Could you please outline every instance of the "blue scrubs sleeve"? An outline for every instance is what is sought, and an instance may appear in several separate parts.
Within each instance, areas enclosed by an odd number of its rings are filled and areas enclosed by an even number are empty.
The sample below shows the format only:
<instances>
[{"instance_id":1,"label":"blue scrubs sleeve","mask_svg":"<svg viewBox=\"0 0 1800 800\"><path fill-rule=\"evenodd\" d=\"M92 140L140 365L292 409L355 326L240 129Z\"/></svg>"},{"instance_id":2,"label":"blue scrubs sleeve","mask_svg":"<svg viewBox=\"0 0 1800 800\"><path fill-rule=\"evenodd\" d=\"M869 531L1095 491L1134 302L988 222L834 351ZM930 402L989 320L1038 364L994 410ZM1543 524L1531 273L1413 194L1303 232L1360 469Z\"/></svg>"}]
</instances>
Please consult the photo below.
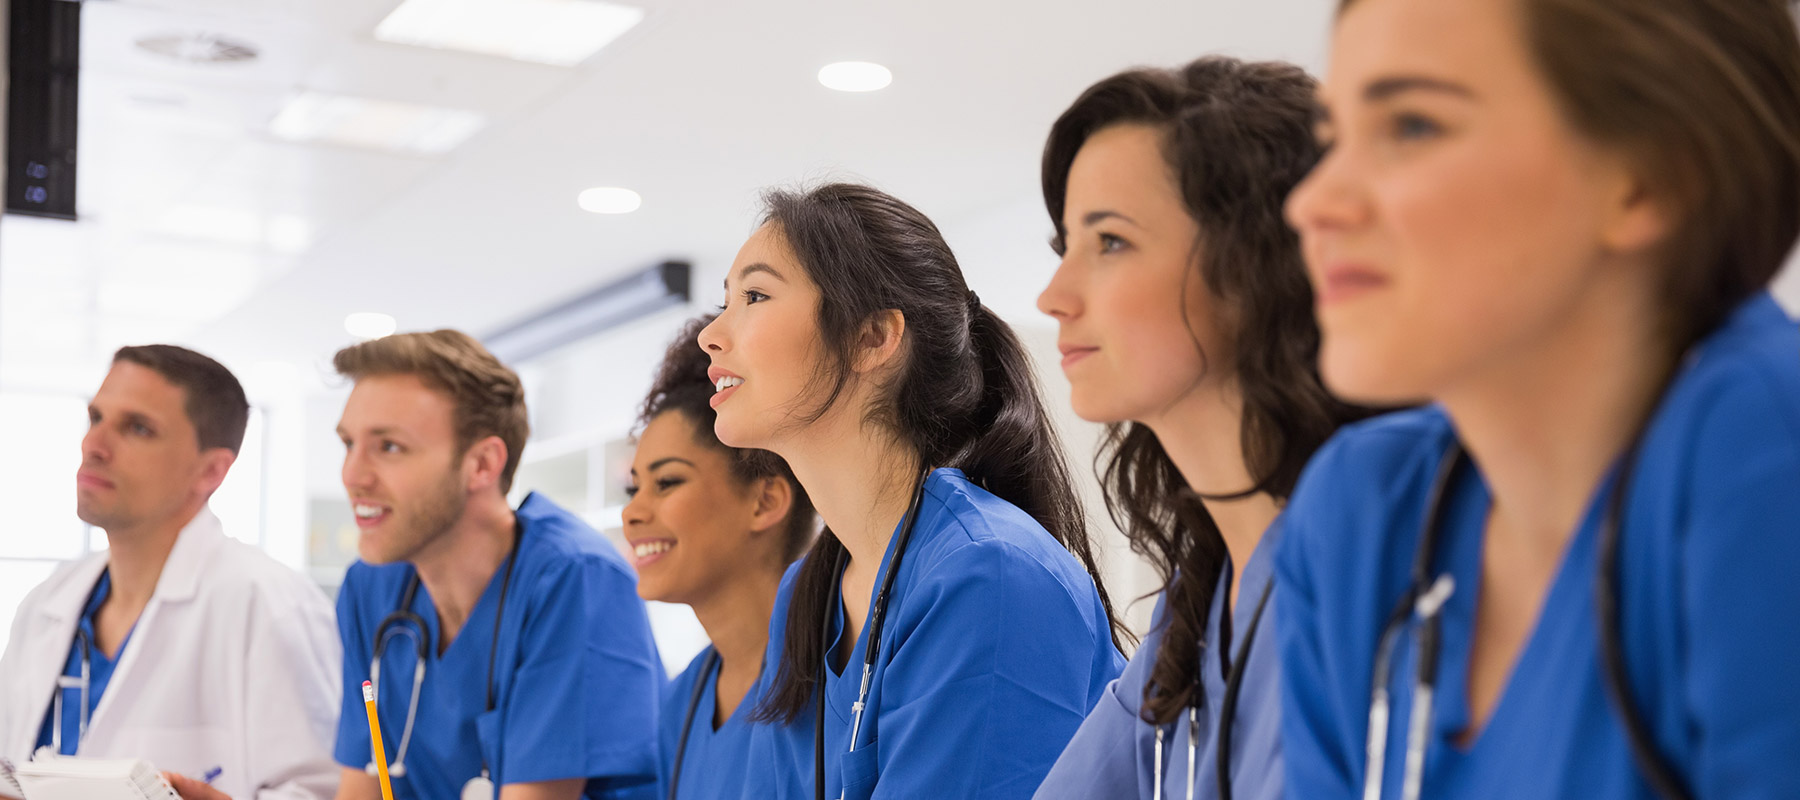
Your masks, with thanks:
<instances>
[{"instance_id":1,"label":"blue scrubs sleeve","mask_svg":"<svg viewBox=\"0 0 1800 800\"><path fill-rule=\"evenodd\" d=\"M1097 617L1048 569L1008 543L992 541L964 545L944 560L955 569L937 569L905 604L912 617L894 628L909 635L890 644L895 655L885 671L876 744L879 776L874 798L974 797L1031 797L1104 689L1123 667L1103 614Z\"/></svg>"},{"instance_id":2,"label":"blue scrubs sleeve","mask_svg":"<svg viewBox=\"0 0 1800 800\"><path fill-rule=\"evenodd\" d=\"M1064 798L1137 797L1148 794L1151 787L1149 754L1143 747L1144 731L1149 729L1140 717L1142 692L1155 659L1163 598L1159 597L1151 625L1152 632L1144 641L1119 678L1111 681L1035 794L1035 800L1060 800Z\"/></svg>"},{"instance_id":3,"label":"blue scrubs sleeve","mask_svg":"<svg viewBox=\"0 0 1800 800\"><path fill-rule=\"evenodd\" d=\"M1316 537L1332 527L1315 524L1331 517L1323 497L1341 460L1342 440L1332 440L1313 457L1284 515L1285 535L1276 553L1275 581L1282 600L1274 606L1282 676L1281 748L1285 758L1285 797L1289 800L1322 800L1359 797L1364 754L1348 745L1365 741L1364 731L1346 729L1366 720L1367 702L1356 708L1335 708L1334 688L1348 669L1350 675L1367 675L1367 667L1332 662L1315 593L1318 584L1312 570L1319 561L1308 553Z\"/></svg>"},{"instance_id":4,"label":"blue scrubs sleeve","mask_svg":"<svg viewBox=\"0 0 1800 800\"><path fill-rule=\"evenodd\" d=\"M1144 725L1122 695L1122 688L1127 681L1123 677L1109 684L1101 699L1083 723L1034 796L1038 800L1057 798L1135 797L1141 794L1138 737L1139 727ZM1127 668L1128 672L1138 663L1134 661Z\"/></svg>"},{"instance_id":5,"label":"blue scrubs sleeve","mask_svg":"<svg viewBox=\"0 0 1800 800\"><path fill-rule=\"evenodd\" d=\"M353 595L352 576L347 574L338 594L335 614L343 649L343 688L333 756L340 765L355 769L362 769L371 762L371 740L361 692L361 683L368 679L372 627L373 623L362 618ZM402 676L409 681L406 688L410 688L410 676ZM392 732L389 737L398 737L398 732ZM359 567L351 566L353 573Z\"/></svg>"},{"instance_id":6,"label":"blue scrubs sleeve","mask_svg":"<svg viewBox=\"0 0 1800 800\"><path fill-rule=\"evenodd\" d=\"M1685 571L1681 592L1687 671L1685 706L1697 739L1691 781L1697 797L1800 798L1800 770L1794 767L1800 744L1800 680L1794 680L1795 665L1800 664L1800 636L1781 626L1800 618L1800 443L1800 420L1791 414L1800 386L1777 386L1754 372L1731 382L1732 390L1712 400L1689 474L1694 505L1681 556Z\"/></svg>"},{"instance_id":7,"label":"blue scrubs sleeve","mask_svg":"<svg viewBox=\"0 0 1800 800\"><path fill-rule=\"evenodd\" d=\"M655 786L657 771L657 707L662 691L662 679L646 612L630 575L599 558L582 558L544 575L530 594L533 600L519 637L517 670L501 708L502 783L511 784L589 777L589 790Z\"/></svg>"}]
</instances>

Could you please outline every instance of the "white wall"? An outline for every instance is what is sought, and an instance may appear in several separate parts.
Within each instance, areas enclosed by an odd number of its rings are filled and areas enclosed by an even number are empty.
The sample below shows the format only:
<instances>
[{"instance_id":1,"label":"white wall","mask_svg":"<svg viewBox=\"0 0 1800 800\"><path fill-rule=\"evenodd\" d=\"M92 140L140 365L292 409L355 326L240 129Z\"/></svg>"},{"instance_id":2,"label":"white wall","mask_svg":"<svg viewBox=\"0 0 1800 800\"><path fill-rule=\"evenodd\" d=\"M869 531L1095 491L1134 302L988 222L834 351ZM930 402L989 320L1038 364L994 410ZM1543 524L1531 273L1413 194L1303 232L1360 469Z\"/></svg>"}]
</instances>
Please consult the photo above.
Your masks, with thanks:
<instances>
[{"instance_id":1,"label":"white wall","mask_svg":"<svg viewBox=\"0 0 1800 800\"><path fill-rule=\"evenodd\" d=\"M1790 254L1786 267L1773 283L1773 292L1791 315L1800 316L1800 247Z\"/></svg>"}]
</instances>

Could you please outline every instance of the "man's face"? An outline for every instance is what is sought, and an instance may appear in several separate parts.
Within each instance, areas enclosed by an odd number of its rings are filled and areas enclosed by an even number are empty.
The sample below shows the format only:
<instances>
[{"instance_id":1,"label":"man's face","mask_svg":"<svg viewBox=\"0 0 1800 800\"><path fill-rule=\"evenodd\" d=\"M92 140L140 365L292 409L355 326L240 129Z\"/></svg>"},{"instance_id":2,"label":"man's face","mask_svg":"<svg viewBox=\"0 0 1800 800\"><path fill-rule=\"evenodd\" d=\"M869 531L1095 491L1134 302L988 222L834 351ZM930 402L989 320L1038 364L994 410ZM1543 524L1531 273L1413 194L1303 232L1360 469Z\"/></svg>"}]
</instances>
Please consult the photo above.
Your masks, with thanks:
<instances>
[{"instance_id":1,"label":"man's face","mask_svg":"<svg viewBox=\"0 0 1800 800\"><path fill-rule=\"evenodd\" d=\"M349 398L336 431L347 448L341 476L361 532L357 550L364 561L375 564L411 560L459 520L467 503L469 481L464 469L464 455L455 438L453 400L411 375L376 375L359 378Z\"/></svg>"},{"instance_id":2,"label":"man's face","mask_svg":"<svg viewBox=\"0 0 1800 800\"><path fill-rule=\"evenodd\" d=\"M77 475L77 514L84 522L109 531L153 525L180 512L193 498L209 496L217 487L235 456L222 447L201 451L196 430L185 409L186 392L149 367L122 361L116 362L89 404L90 429L82 441L82 463Z\"/></svg>"}]
</instances>

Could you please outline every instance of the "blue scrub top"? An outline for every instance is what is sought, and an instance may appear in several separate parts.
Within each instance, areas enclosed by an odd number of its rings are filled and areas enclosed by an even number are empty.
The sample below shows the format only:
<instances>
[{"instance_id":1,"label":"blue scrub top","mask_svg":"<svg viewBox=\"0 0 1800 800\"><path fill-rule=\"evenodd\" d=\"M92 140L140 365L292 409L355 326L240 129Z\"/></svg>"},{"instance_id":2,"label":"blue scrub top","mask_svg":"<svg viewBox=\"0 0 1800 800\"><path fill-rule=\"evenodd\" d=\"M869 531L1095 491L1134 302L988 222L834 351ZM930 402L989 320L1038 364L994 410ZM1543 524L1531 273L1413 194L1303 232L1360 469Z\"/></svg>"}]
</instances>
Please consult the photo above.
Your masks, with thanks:
<instances>
[{"instance_id":1,"label":"blue scrub top","mask_svg":"<svg viewBox=\"0 0 1800 800\"><path fill-rule=\"evenodd\" d=\"M404 777L391 780L396 798L455 798L486 761L495 786L586 777L586 797L655 797L657 755L656 720L662 672L644 607L635 590L635 577L615 548L579 519L534 492L516 511L523 530L496 653L496 709L487 713L485 688L504 564L495 573L457 636L441 656L437 654L438 618L430 596L421 584L411 609L425 621L430 646ZM342 765L360 770L370 763L370 737L360 687L369 676L376 627L396 608L415 569L406 562L377 566L359 562L350 568L339 595L337 616L344 647L344 692L334 757ZM377 704L387 757L392 759L402 737L417 651L410 636L394 636L384 651Z\"/></svg>"},{"instance_id":2,"label":"blue scrub top","mask_svg":"<svg viewBox=\"0 0 1800 800\"><path fill-rule=\"evenodd\" d=\"M1800 634L1800 405L1800 331L1765 292L1745 303L1691 355L1652 416L1626 499L1620 534L1622 638L1631 691L1657 745L1697 797L1800 798ZM1440 408L1390 415L1344 430L1314 458L1285 514L1288 535L1278 558L1287 796L1296 799L1360 797L1375 650L1384 621L1407 587L1434 471L1456 432ZM1455 742L1470 721L1466 680L1481 577L1480 560L1489 493L1478 470L1470 467L1448 492L1437 569L1453 574L1456 588L1443 612L1438 698L1430 728L1422 791L1427 797L1653 798L1631 755L1624 727L1608 700L1600 661L1595 589L1597 533L1618 476L1616 468L1596 490L1492 716L1468 749ZM1403 636L1389 687L1394 699L1384 775L1388 796L1398 796L1415 671L1415 638Z\"/></svg>"},{"instance_id":3,"label":"blue scrub top","mask_svg":"<svg viewBox=\"0 0 1800 800\"><path fill-rule=\"evenodd\" d=\"M759 696L754 687L734 709L732 715L715 729L713 721L717 706L716 689L720 666L714 665L704 684L696 708L683 759L677 797L698 800L727 797L741 790L749 752L750 724ZM666 688L661 706L660 777L662 790L658 797L666 797L673 771L673 762L694 689L707 660L715 651L709 646Z\"/></svg>"},{"instance_id":4,"label":"blue scrub top","mask_svg":"<svg viewBox=\"0 0 1800 800\"><path fill-rule=\"evenodd\" d=\"M1156 729L1140 717L1145 686L1163 644L1166 594L1159 596L1150 631L1118 680L1114 681L1084 722L1035 795L1038 800L1083 800L1089 798L1154 797ZM1237 800L1275 800L1281 796L1282 756L1279 735L1279 669L1274 617L1281 593L1277 588L1270 595L1248 653L1232 725L1231 786ZM1205 702L1197 714L1198 734L1192 797L1217 796L1217 757L1221 710L1227 680L1215 645L1202 644L1198 653ZM1245 567L1237 602L1232 611L1232 659L1236 658L1264 589L1269 586L1282 529L1279 518L1265 533ZM1189 729L1185 712L1178 723L1164 726L1162 797L1177 799L1188 797ZM1218 643L1232 567L1227 561L1210 605L1204 643Z\"/></svg>"},{"instance_id":5,"label":"blue scrub top","mask_svg":"<svg viewBox=\"0 0 1800 800\"><path fill-rule=\"evenodd\" d=\"M1093 582L1081 564L1023 511L974 485L957 469L938 469L928 477L914 533L896 579L857 751L848 753L852 706L858 693L868 632L865 624L842 673L826 671L825 765L827 797L868 798L1029 798L1125 661L1111 642L1109 623ZM790 725L754 724L742 796L746 800L813 797L814 712L809 709ZM761 692L766 693L775 673L798 564L784 578L774 608ZM834 644L844 627L842 603L834 600ZM893 537L881 568L885 574L898 535Z\"/></svg>"},{"instance_id":6,"label":"blue scrub top","mask_svg":"<svg viewBox=\"0 0 1800 800\"><path fill-rule=\"evenodd\" d=\"M88 716L91 720L118 662L116 658L109 658L97 644L94 620L95 616L110 594L110 570L103 570L78 622L79 629L88 644L87 653L89 673ZM60 755L75 755L80 744L80 688L57 689L63 694L63 728ZM82 638L74 636L62 676L80 678L83 657ZM46 710L36 747L48 747L53 743L52 723L55 707L54 702ZM130 639L129 630L118 651L121 658Z\"/></svg>"}]
</instances>

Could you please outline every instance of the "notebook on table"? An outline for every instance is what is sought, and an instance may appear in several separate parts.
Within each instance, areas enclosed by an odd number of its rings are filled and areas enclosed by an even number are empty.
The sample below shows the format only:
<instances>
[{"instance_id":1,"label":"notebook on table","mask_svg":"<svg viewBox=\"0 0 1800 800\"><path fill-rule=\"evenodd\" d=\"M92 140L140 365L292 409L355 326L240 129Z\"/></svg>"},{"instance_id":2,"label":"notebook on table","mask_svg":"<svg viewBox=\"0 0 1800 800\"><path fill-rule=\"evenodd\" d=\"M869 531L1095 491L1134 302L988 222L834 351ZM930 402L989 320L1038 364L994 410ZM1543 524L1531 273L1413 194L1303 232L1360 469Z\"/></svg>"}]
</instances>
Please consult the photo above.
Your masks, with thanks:
<instances>
[{"instance_id":1,"label":"notebook on table","mask_svg":"<svg viewBox=\"0 0 1800 800\"><path fill-rule=\"evenodd\" d=\"M20 800L24 798L23 790L18 784L14 774L14 764L8 759L0 756L0 798L16 798Z\"/></svg>"},{"instance_id":2,"label":"notebook on table","mask_svg":"<svg viewBox=\"0 0 1800 800\"><path fill-rule=\"evenodd\" d=\"M180 800L179 796L150 762L140 759L95 759L68 757L43 758L14 766L14 774L25 800Z\"/></svg>"}]
</instances>

